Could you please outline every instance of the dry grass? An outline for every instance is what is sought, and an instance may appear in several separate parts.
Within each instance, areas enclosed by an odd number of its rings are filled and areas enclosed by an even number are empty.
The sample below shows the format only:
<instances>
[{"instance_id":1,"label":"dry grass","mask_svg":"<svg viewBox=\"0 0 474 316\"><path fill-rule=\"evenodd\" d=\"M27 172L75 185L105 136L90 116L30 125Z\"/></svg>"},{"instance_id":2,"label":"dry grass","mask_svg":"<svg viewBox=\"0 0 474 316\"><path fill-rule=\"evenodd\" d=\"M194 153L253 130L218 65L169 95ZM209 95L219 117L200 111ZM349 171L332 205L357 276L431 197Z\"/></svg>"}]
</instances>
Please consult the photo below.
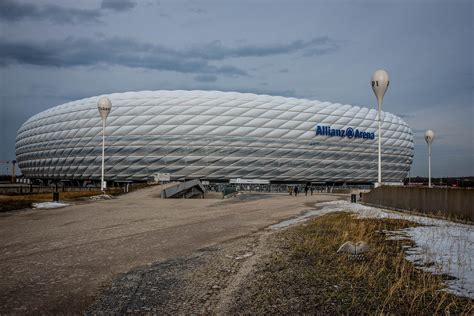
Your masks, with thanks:
<instances>
[{"instance_id":1,"label":"dry grass","mask_svg":"<svg viewBox=\"0 0 474 316\"><path fill-rule=\"evenodd\" d=\"M268 313L291 314L295 313L354 314L366 313L373 314L418 314L429 315L441 313L470 314L474 313L474 302L466 298L461 298L443 291L443 276L423 272L404 259L402 247L411 241L387 241L382 230L394 230L416 225L410 222L399 220L356 219L347 213L333 213L314 220L307 225L294 228L281 233L279 245L273 254L259 267L252 285L242 292L236 303L240 311L246 310L250 313ZM339 246L348 240L355 241L363 240L369 243L371 250L364 260L359 260L349 256L335 253Z\"/></svg>"},{"instance_id":2,"label":"dry grass","mask_svg":"<svg viewBox=\"0 0 474 316\"><path fill-rule=\"evenodd\" d=\"M0 199L0 212L22 209L31 207L32 203L52 201L52 193L39 193L37 194L30 194L16 195L2 196ZM80 191L60 192L60 200L63 201L73 200L92 196L102 194L101 190L96 190L94 191ZM114 195L122 192L122 190L113 188L107 192Z\"/></svg>"},{"instance_id":3,"label":"dry grass","mask_svg":"<svg viewBox=\"0 0 474 316\"><path fill-rule=\"evenodd\" d=\"M0 195L0 212L30 208L32 203L52 201L52 192L48 193L22 194ZM99 188L95 190L87 191L73 191L59 192L61 201L67 201L90 197L91 196L102 194ZM129 186L129 193L152 185L144 183L135 183ZM107 190L107 194L116 196L124 193L123 188L115 187L111 187Z\"/></svg>"}]
</instances>

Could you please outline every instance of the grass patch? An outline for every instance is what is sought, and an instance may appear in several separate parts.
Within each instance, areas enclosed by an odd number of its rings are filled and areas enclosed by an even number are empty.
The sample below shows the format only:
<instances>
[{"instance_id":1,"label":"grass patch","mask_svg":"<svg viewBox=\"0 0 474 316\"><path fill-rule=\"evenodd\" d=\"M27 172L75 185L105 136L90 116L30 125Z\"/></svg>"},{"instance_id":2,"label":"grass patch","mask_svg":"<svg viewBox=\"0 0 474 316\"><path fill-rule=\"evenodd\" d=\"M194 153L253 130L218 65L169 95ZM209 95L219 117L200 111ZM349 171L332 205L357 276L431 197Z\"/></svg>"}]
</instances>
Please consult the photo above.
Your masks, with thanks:
<instances>
[{"instance_id":1,"label":"grass patch","mask_svg":"<svg viewBox=\"0 0 474 316\"><path fill-rule=\"evenodd\" d=\"M52 191L47 193L36 193L32 194L26 193L21 194L15 193L7 195L0 195L0 212L30 208L32 203L52 201ZM60 201L68 201L102 194L101 190L97 189L85 191L68 191L62 192L59 187ZM129 192L131 192L152 186L154 184L140 183L134 183L129 186ZM106 192L107 194L115 196L124 194L123 188L117 187L109 187Z\"/></svg>"},{"instance_id":2,"label":"grass patch","mask_svg":"<svg viewBox=\"0 0 474 316\"><path fill-rule=\"evenodd\" d=\"M237 296L233 313L282 314L320 313L327 314L418 314L429 315L441 313L470 314L474 313L474 301L469 299L458 297L443 291L443 276L427 273L415 268L413 264L405 260L402 247L411 241L387 241L382 231L406 228L417 224L408 221L389 219L355 219L350 213L334 213L320 217L303 226L295 227L279 233L274 252L258 265L256 274L240 292ZM364 260L358 260L346 255L336 253L339 246L349 240L356 242L362 240L369 243L371 250Z\"/></svg>"},{"instance_id":3,"label":"grass patch","mask_svg":"<svg viewBox=\"0 0 474 316\"><path fill-rule=\"evenodd\" d=\"M52 192L50 193L46 193L28 194L18 195L0 196L0 212L22 209L31 207L32 203L52 201ZM74 191L60 192L60 200L63 201L73 200L92 196L102 194L101 190L95 190L93 191ZM114 188L107 191L108 194L114 195L123 192L121 189L116 189Z\"/></svg>"},{"instance_id":4,"label":"grass patch","mask_svg":"<svg viewBox=\"0 0 474 316\"><path fill-rule=\"evenodd\" d=\"M22 194L0 195L0 212L30 208L32 203L52 201L52 191L47 193L36 193L32 194L26 193ZM67 201L90 197L93 196L103 194L100 189L84 191L68 191L62 192L59 187L60 201ZM129 192L131 192L152 186L152 184L142 183L135 183L129 186ZM109 187L106 192L107 194L115 196L124 194L123 188L115 187Z\"/></svg>"}]
</instances>

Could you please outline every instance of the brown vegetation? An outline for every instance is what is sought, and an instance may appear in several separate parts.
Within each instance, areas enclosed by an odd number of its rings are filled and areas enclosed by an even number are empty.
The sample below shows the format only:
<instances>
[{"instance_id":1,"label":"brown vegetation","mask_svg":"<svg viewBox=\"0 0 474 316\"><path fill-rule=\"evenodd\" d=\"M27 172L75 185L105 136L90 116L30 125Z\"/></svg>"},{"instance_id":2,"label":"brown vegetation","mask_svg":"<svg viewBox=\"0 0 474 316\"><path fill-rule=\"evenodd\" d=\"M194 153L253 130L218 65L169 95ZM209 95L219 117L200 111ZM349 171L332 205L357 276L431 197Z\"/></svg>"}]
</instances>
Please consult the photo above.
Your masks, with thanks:
<instances>
[{"instance_id":1,"label":"brown vegetation","mask_svg":"<svg viewBox=\"0 0 474 316\"><path fill-rule=\"evenodd\" d=\"M470 314L474 313L474 302L470 299L458 297L444 291L443 276L423 272L405 259L402 247L411 241L387 241L384 232L417 225L409 221L380 219L356 219L348 213L333 213L314 220L303 226L296 227L280 233L278 245L275 251L260 263L254 276L237 296L233 312L240 313L275 314L313 313L334 314L435 314L439 313ZM356 258L350 255L336 253L339 246L348 240L369 242L371 250L364 258Z\"/></svg>"},{"instance_id":2,"label":"brown vegetation","mask_svg":"<svg viewBox=\"0 0 474 316\"><path fill-rule=\"evenodd\" d=\"M52 201L53 196L52 192L48 193L41 193L31 194L27 193L21 194L0 195L0 213L13 210L18 210L28 208L30 208L32 203L45 202ZM99 188L86 191L71 191L59 192L60 201L68 201L80 199L102 194ZM137 183L129 186L129 192L131 192L151 186L151 185L144 183ZM116 196L124 193L123 188L117 187L112 187L107 190L107 194Z\"/></svg>"},{"instance_id":3,"label":"brown vegetation","mask_svg":"<svg viewBox=\"0 0 474 316\"><path fill-rule=\"evenodd\" d=\"M32 203L45 202L52 201L52 193L40 193L36 194L10 195L0 196L0 212L30 208ZM60 201L68 201L76 199L84 198L96 195L103 194L99 189L95 191L76 191L60 192ZM120 189L112 189L108 194L117 194L123 191Z\"/></svg>"}]
</instances>

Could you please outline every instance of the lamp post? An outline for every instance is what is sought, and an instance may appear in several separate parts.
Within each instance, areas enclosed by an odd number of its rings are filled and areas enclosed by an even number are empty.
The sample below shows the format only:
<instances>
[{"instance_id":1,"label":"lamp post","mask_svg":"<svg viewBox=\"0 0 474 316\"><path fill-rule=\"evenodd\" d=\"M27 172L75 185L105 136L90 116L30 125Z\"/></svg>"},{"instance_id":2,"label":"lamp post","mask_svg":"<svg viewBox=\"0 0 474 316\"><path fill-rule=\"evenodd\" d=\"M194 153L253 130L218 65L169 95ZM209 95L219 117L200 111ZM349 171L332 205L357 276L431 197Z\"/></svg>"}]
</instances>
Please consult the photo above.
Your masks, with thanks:
<instances>
[{"instance_id":1,"label":"lamp post","mask_svg":"<svg viewBox=\"0 0 474 316\"><path fill-rule=\"evenodd\" d=\"M111 110L112 104L110 100L106 97L101 97L98 101L97 105L102 121L102 159L101 180L101 191L105 194L104 172L104 168L105 146L105 130L106 120Z\"/></svg>"},{"instance_id":2,"label":"lamp post","mask_svg":"<svg viewBox=\"0 0 474 316\"><path fill-rule=\"evenodd\" d=\"M382 185L381 152L381 110L383 98L386 91L389 85L389 76L387 72L383 69L379 69L374 72L371 79L372 88L374 92L377 99L378 107L378 116L377 114L378 120L378 186Z\"/></svg>"},{"instance_id":3,"label":"lamp post","mask_svg":"<svg viewBox=\"0 0 474 316\"><path fill-rule=\"evenodd\" d=\"M431 184L431 145L434 139L434 132L431 130L427 130L425 133L425 141L427 142L429 151L428 159L429 177L429 185L430 189L432 187Z\"/></svg>"}]
</instances>

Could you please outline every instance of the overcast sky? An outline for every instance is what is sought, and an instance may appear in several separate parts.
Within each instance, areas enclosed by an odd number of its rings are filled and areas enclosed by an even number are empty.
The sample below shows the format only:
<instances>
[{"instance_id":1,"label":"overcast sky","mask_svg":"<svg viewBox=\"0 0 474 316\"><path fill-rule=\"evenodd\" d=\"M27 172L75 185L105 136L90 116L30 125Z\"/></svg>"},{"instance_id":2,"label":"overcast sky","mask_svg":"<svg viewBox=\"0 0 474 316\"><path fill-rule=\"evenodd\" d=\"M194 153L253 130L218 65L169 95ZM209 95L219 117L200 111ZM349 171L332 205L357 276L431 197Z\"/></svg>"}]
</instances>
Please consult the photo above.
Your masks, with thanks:
<instances>
[{"instance_id":1,"label":"overcast sky","mask_svg":"<svg viewBox=\"0 0 474 316\"><path fill-rule=\"evenodd\" d=\"M377 104L369 82L374 69L383 68L389 72L391 81L382 109L401 116L413 130L415 139L415 154L411 175L427 176L427 146L423 138L425 129L433 129L435 133L432 155L432 176L474 176L473 33L473 1L469 0L329 1L221 1L84 0L78 1L0 0L0 160L15 160L15 138L17 129L32 115L56 105L82 98L113 92L170 89L195 89L233 91L296 97L349 104L374 108ZM7 170L2 165L0 174Z\"/></svg>"}]
</instances>

